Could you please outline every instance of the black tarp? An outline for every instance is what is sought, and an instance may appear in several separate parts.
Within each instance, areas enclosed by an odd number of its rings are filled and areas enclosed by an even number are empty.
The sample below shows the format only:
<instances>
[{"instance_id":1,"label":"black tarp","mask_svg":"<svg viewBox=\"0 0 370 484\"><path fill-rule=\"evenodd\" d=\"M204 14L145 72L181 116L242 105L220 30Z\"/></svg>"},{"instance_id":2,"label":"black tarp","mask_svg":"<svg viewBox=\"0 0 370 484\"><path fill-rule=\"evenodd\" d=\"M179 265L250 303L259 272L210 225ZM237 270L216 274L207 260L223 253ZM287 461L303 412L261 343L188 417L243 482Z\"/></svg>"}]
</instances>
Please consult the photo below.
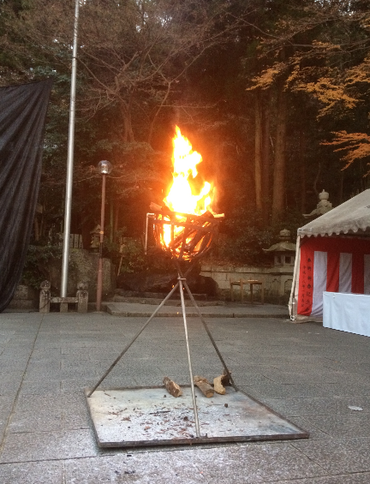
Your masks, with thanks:
<instances>
[{"instance_id":1,"label":"black tarp","mask_svg":"<svg viewBox=\"0 0 370 484\"><path fill-rule=\"evenodd\" d=\"M10 302L21 277L35 214L39 189L45 120L52 83L51 79L39 82L16 86L0 87L0 313L4 310Z\"/></svg>"}]
</instances>

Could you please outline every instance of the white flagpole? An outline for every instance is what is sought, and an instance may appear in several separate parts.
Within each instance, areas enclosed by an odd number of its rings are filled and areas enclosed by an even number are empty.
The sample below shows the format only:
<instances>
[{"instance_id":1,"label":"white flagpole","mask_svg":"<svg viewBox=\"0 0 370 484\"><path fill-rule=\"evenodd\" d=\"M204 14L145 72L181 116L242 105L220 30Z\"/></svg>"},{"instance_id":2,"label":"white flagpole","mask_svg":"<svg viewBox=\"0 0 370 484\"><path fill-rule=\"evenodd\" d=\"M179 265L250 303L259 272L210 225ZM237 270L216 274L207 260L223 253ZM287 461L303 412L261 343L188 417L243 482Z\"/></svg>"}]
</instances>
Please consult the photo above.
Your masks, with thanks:
<instances>
[{"instance_id":1,"label":"white flagpole","mask_svg":"<svg viewBox=\"0 0 370 484\"><path fill-rule=\"evenodd\" d=\"M65 198L64 230L63 245L63 252L61 282L61 297L67 297L68 271L69 254L70 236L71 213L72 199L73 172L74 152L75 113L76 76L77 62L77 49L79 5L79 0L75 0L75 8L74 29L72 62L71 79L70 107L69 122L68 148L67 161L66 191Z\"/></svg>"}]
</instances>

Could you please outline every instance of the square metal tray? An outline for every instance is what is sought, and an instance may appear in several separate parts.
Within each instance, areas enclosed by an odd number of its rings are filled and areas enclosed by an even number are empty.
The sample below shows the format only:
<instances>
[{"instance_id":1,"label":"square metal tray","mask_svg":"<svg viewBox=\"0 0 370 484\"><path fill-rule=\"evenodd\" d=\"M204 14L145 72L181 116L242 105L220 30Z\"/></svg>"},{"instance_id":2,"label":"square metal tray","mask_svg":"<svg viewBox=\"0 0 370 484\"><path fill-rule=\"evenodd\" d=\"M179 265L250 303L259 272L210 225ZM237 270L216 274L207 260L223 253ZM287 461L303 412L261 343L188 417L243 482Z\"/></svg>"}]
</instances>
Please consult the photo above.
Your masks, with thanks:
<instances>
[{"instance_id":1,"label":"square metal tray","mask_svg":"<svg viewBox=\"0 0 370 484\"><path fill-rule=\"evenodd\" d=\"M167 393L164 387L96 390L91 396L87 397L89 388L85 392L99 447L126 447L207 443L297 439L308 438L308 433L285 419L259 402L240 391L236 391L228 386L226 395L215 394L212 398L205 397L197 387L195 389L201 437L196 437L191 391L190 386L181 386L184 395L176 398Z\"/></svg>"}]
</instances>

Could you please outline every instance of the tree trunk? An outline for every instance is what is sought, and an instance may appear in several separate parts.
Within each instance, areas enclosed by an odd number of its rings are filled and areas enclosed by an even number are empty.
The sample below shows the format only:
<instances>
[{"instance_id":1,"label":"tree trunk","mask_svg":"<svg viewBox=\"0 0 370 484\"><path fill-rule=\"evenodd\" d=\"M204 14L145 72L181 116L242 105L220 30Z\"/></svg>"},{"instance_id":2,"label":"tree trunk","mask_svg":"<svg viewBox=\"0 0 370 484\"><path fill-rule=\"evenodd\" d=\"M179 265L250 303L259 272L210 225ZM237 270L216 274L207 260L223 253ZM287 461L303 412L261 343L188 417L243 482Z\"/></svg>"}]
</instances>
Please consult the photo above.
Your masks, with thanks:
<instances>
[{"instance_id":1,"label":"tree trunk","mask_svg":"<svg viewBox=\"0 0 370 484\"><path fill-rule=\"evenodd\" d=\"M114 198L110 197L110 214L109 233L109 242L112 243L113 243L114 237L114 204L113 199Z\"/></svg>"},{"instance_id":2,"label":"tree trunk","mask_svg":"<svg viewBox=\"0 0 370 484\"><path fill-rule=\"evenodd\" d=\"M169 80L168 82L166 91L164 95L161 103L157 109L150 123L149 131L148 136L148 143L151 144L153 136L155 124L160 113L163 108L163 106L167 100L171 91L172 84Z\"/></svg>"},{"instance_id":3,"label":"tree trunk","mask_svg":"<svg viewBox=\"0 0 370 484\"><path fill-rule=\"evenodd\" d=\"M37 217L37 215L35 215L34 220L34 237L35 241L39 241L40 237L40 232L39 223Z\"/></svg>"},{"instance_id":4,"label":"tree trunk","mask_svg":"<svg viewBox=\"0 0 370 484\"><path fill-rule=\"evenodd\" d=\"M262 100L261 93L258 91L255 100L255 168L254 172L255 184L255 194L256 210L262 213L262 133L263 129L262 116Z\"/></svg>"},{"instance_id":5,"label":"tree trunk","mask_svg":"<svg viewBox=\"0 0 370 484\"><path fill-rule=\"evenodd\" d=\"M277 98L277 113L276 120L277 120L276 131L274 167L273 190L272 223L277 223L281 218L283 214L285 206L285 182L286 160L285 154L286 134L287 101L283 86L280 85Z\"/></svg>"},{"instance_id":6,"label":"tree trunk","mask_svg":"<svg viewBox=\"0 0 370 484\"><path fill-rule=\"evenodd\" d=\"M113 229L114 235L118 233L117 232L119 227L119 213L120 215L119 209L120 205L119 200L116 199L114 204L115 208L114 221L114 227Z\"/></svg>"},{"instance_id":7,"label":"tree trunk","mask_svg":"<svg viewBox=\"0 0 370 484\"><path fill-rule=\"evenodd\" d=\"M271 173L271 159L270 136L271 138L270 129L270 96L268 92L266 100L265 98L263 113L263 128L262 151L262 192L263 220L265 224L267 224L269 215L271 208L270 186L271 180L270 171Z\"/></svg>"},{"instance_id":8,"label":"tree trunk","mask_svg":"<svg viewBox=\"0 0 370 484\"><path fill-rule=\"evenodd\" d=\"M299 134L300 138L299 139L299 157L300 175L301 209L301 213L306 213L306 177L305 154L306 142L305 135L302 129L301 129Z\"/></svg>"},{"instance_id":9,"label":"tree trunk","mask_svg":"<svg viewBox=\"0 0 370 484\"><path fill-rule=\"evenodd\" d=\"M134 135L132 125L132 123L130 105L125 102L120 101L122 102L121 103L120 109L123 121L124 132L122 133L122 137L124 142L133 142L134 140Z\"/></svg>"}]
</instances>

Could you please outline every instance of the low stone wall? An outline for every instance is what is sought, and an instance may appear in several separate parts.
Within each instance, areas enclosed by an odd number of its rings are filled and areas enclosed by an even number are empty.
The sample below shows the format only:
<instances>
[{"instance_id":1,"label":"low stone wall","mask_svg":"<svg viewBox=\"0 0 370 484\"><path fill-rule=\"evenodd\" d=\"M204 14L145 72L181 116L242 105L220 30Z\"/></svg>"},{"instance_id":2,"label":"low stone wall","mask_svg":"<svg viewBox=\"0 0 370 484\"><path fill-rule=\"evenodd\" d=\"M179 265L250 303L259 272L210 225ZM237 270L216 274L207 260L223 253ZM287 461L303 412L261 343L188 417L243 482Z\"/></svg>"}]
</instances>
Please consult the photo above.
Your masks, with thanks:
<instances>
[{"instance_id":1,"label":"low stone wall","mask_svg":"<svg viewBox=\"0 0 370 484\"><path fill-rule=\"evenodd\" d=\"M220 296L226 299L230 299L230 282L232 281L256 279L264 282L265 301L282 304L287 303L292 285L294 265L289 266L261 268L248 266L239 266L239 267L208 264L202 264L201 271L201 276L210 277L217 283ZM244 286L245 293L249 294L249 284ZM257 291L261 290L256 285L253 290L257 292L256 300L259 296ZM237 289L234 287L234 294L237 295Z\"/></svg>"}]
</instances>

